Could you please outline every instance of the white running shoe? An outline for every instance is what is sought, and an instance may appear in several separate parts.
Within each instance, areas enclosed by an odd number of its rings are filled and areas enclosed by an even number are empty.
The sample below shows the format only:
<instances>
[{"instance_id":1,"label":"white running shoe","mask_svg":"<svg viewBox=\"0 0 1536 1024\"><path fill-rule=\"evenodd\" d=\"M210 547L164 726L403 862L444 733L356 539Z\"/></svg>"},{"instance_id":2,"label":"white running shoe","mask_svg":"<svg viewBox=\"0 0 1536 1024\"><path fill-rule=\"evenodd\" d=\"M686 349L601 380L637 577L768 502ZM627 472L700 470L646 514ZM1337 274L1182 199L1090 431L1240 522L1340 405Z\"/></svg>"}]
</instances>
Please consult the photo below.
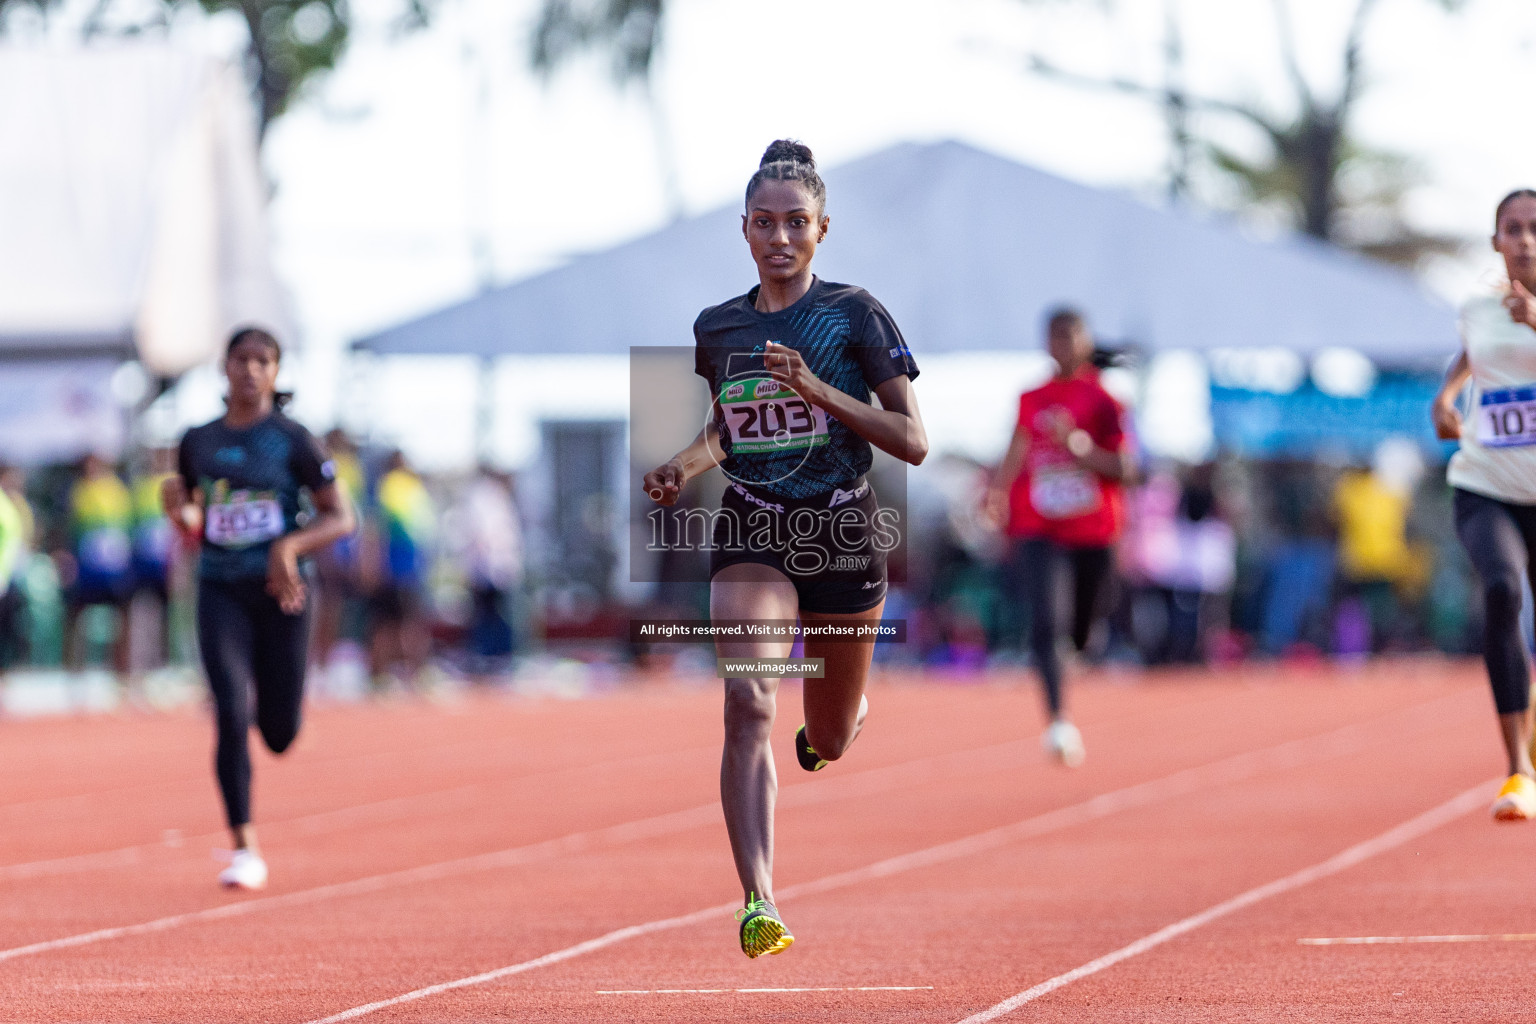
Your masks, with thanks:
<instances>
[{"instance_id":1,"label":"white running shoe","mask_svg":"<svg viewBox=\"0 0 1536 1024\"><path fill-rule=\"evenodd\" d=\"M1522 821L1536 818L1536 782L1529 777L1521 774L1514 774L1506 780L1490 810L1493 818L1502 821Z\"/></svg>"},{"instance_id":2,"label":"white running shoe","mask_svg":"<svg viewBox=\"0 0 1536 1024\"><path fill-rule=\"evenodd\" d=\"M1047 752L1067 767L1077 767L1084 761L1086 753L1080 731L1071 723L1065 720L1057 720L1052 722L1042 737L1042 744Z\"/></svg>"},{"instance_id":3,"label":"white running shoe","mask_svg":"<svg viewBox=\"0 0 1536 1024\"><path fill-rule=\"evenodd\" d=\"M223 887L250 890L261 890L266 886L268 878L268 868L261 856L247 849L234 850L229 865L219 873L219 882Z\"/></svg>"}]
</instances>

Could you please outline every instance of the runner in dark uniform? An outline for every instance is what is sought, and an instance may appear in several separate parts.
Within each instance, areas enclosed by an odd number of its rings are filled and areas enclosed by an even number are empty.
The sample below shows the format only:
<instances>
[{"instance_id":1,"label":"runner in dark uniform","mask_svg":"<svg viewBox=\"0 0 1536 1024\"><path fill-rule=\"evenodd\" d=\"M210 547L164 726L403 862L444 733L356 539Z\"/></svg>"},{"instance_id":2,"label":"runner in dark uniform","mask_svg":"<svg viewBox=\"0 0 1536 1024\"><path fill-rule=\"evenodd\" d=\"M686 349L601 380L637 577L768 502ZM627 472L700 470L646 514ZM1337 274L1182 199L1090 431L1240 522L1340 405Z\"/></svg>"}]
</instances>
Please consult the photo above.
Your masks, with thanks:
<instances>
[{"instance_id":1,"label":"runner in dark uniform","mask_svg":"<svg viewBox=\"0 0 1536 1024\"><path fill-rule=\"evenodd\" d=\"M179 449L177 474L165 482L162 496L169 518L201 543L197 619L199 642L215 706L217 726L216 771L235 848L231 864L219 876L225 886L259 890L268 875L250 820L250 763L247 744L254 695L255 721L267 746L276 754L286 750L299 729L309 626L308 584L300 559L354 530L353 512L334 484L334 470L310 432L282 414L275 384L281 352L277 341L264 330L249 328L234 333L227 347L228 409L222 418L188 431Z\"/></svg>"},{"instance_id":2,"label":"runner in dark uniform","mask_svg":"<svg viewBox=\"0 0 1536 1024\"><path fill-rule=\"evenodd\" d=\"M770 145L747 188L743 230L761 279L747 294L702 312L695 324L696 370L709 384L714 401L712 421L685 450L644 477L645 492L661 505L673 505L686 482L719 464L730 481L714 526L711 572L711 616L715 620L800 621L806 629L879 623L886 593L886 553L895 546L898 524L888 510L883 514L865 475L871 464L871 444L914 465L924 460L928 445L910 382L919 372L898 329L884 308L863 289L821 281L809 265L828 228L824 189L808 147L781 140ZM722 802L746 905L739 914L741 947L749 957L780 952L794 941L774 906L772 887L773 813L777 782L769 741L775 713L776 676L726 678ZM806 635L804 655L824 659L824 678L805 681L805 724L796 734L797 760L812 772L841 757L861 729L868 706L863 696L875 639L846 642ZM789 640L718 641L718 656L730 658L786 657Z\"/></svg>"}]
</instances>

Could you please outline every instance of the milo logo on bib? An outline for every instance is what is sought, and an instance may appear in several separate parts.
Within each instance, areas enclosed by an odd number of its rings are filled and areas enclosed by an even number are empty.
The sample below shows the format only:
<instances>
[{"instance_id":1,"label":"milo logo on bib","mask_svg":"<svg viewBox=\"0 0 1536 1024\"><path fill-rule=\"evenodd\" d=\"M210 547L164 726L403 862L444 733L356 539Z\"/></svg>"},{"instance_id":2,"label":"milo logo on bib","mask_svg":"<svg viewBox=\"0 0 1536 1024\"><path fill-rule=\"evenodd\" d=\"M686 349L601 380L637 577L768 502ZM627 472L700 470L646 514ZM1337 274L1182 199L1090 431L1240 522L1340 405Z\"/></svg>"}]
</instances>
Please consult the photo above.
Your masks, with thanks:
<instances>
[{"instance_id":1,"label":"milo logo on bib","mask_svg":"<svg viewBox=\"0 0 1536 1024\"><path fill-rule=\"evenodd\" d=\"M285 532L283 512L274 492L238 490L229 493L220 500L212 502L207 506L205 535L208 542L226 548L243 548L269 541L281 536Z\"/></svg>"},{"instance_id":2,"label":"milo logo on bib","mask_svg":"<svg viewBox=\"0 0 1536 1024\"><path fill-rule=\"evenodd\" d=\"M730 435L732 453L757 453L780 452L814 448L830 442L826 411L810 404L785 384L771 378L755 378L731 383L722 387L719 398L720 411Z\"/></svg>"}]
</instances>

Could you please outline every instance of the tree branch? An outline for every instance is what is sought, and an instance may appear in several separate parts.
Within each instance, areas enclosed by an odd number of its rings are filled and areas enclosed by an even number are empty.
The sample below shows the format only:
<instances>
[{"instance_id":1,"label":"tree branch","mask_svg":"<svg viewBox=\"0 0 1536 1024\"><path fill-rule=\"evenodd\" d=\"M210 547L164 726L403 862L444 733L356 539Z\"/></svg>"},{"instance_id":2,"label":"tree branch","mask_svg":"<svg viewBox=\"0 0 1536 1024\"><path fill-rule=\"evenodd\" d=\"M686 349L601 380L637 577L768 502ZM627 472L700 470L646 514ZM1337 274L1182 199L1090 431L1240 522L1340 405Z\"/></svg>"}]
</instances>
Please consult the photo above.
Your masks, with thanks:
<instances>
[{"instance_id":1,"label":"tree branch","mask_svg":"<svg viewBox=\"0 0 1536 1024\"><path fill-rule=\"evenodd\" d=\"M1344 78L1337 109L1341 123L1358 95L1360 84L1361 50L1366 23L1378 0L1359 0L1352 19L1346 42L1344 57Z\"/></svg>"},{"instance_id":2,"label":"tree branch","mask_svg":"<svg viewBox=\"0 0 1536 1024\"><path fill-rule=\"evenodd\" d=\"M1282 61L1287 73L1296 89L1301 103L1304 109L1314 109L1316 105L1314 95L1300 67L1293 27L1287 0L1272 0Z\"/></svg>"},{"instance_id":3,"label":"tree branch","mask_svg":"<svg viewBox=\"0 0 1536 1024\"><path fill-rule=\"evenodd\" d=\"M84 21L81 30L82 39L90 40L103 30L105 18L114 0L96 0L95 5Z\"/></svg>"},{"instance_id":4,"label":"tree branch","mask_svg":"<svg viewBox=\"0 0 1536 1024\"><path fill-rule=\"evenodd\" d=\"M1168 90L1123 78L1099 78L1061 69L1035 54L1028 59L1028 68L1032 72L1076 86L1137 96L1163 103L1169 102ZM1188 109L1232 115L1247 121L1266 135L1278 147L1289 145L1287 129L1256 108L1244 103L1191 94L1181 91L1176 99Z\"/></svg>"}]
</instances>

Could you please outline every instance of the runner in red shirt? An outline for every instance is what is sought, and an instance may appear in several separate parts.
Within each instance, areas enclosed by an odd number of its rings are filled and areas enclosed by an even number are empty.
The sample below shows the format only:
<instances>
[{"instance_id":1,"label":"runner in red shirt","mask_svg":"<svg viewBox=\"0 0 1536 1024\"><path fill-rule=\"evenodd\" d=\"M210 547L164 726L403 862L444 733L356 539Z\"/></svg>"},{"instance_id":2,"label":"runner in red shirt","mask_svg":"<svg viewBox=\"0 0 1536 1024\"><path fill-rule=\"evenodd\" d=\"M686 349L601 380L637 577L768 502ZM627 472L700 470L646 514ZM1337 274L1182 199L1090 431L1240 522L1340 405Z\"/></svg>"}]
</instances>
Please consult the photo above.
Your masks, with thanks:
<instances>
[{"instance_id":1,"label":"runner in red shirt","mask_svg":"<svg viewBox=\"0 0 1536 1024\"><path fill-rule=\"evenodd\" d=\"M1022 589L1031 614L1030 647L1042 677L1051 723L1042 739L1047 749L1069 767L1081 763L1085 753L1081 735L1063 711L1061 660L1057 652L1057 628L1052 601L1059 562L1069 561L1074 577L1073 643L1078 651L1084 649L1110 574L1113 546L1124 524L1122 485L1131 473L1121 405L1105 391L1090 360L1094 345L1082 316L1074 310L1060 309L1048 318L1047 346L1058 370L1046 384L1021 396L1018 419L1008 451L989 489L988 506L995 521L1005 522L1011 542L1008 578Z\"/></svg>"}]
</instances>

